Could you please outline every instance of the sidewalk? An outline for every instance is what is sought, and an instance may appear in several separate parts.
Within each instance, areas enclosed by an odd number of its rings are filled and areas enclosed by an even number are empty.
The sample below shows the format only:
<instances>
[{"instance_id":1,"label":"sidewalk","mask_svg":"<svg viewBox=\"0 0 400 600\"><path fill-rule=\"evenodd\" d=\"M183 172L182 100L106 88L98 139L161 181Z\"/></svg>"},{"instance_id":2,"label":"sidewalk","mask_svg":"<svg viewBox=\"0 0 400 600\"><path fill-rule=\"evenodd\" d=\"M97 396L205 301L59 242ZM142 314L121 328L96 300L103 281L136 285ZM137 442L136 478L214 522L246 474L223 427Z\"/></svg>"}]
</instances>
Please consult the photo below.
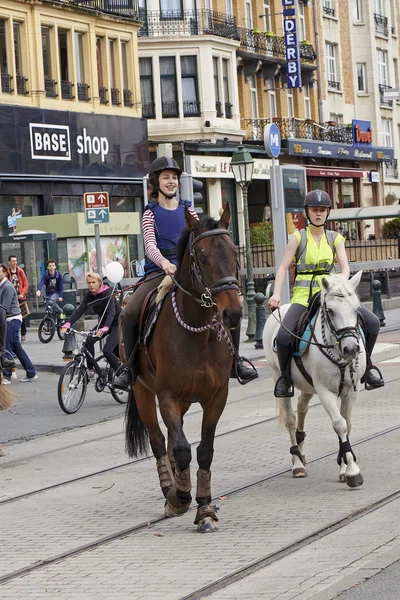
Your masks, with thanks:
<instances>
[{"instance_id":1,"label":"sidewalk","mask_svg":"<svg viewBox=\"0 0 400 600\"><path fill-rule=\"evenodd\" d=\"M37 334L37 330L32 327L28 329L27 340L23 345L25 350L38 371L43 371L59 373L68 361L64 361L62 351L63 343L56 336L49 344L42 344L39 340ZM374 362L379 362L400 356L400 307L385 311L386 326L381 329L375 349L374 354ZM257 360L264 359L264 354L263 349L256 349L253 342L247 342L247 337L245 333L247 328L247 319L243 319L241 333L241 346L240 351L242 355L251 360Z\"/></svg>"}]
</instances>

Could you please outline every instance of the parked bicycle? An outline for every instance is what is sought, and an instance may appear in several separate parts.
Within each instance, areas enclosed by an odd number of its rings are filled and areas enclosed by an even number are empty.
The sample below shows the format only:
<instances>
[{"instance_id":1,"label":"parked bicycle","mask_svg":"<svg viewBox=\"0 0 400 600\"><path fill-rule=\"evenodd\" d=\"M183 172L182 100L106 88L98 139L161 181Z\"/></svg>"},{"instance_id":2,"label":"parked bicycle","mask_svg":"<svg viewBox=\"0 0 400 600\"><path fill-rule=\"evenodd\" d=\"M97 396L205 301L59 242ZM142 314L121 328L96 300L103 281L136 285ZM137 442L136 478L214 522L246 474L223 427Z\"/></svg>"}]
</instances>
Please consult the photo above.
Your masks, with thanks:
<instances>
[{"instance_id":1,"label":"parked bicycle","mask_svg":"<svg viewBox=\"0 0 400 600\"><path fill-rule=\"evenodd\" d=\"M58 399L60 407L65 413L70 414L76 413L82 405L86 396L88 383L93 381L95 390L98 392L108 391L117 402L121 404L126 404L128 400L129 391L115 390L112 385L114 373L103 354L93 360L93 369L88 366L88 357L93 358L86 346L86 341L89 336L94 335L94 331L88 332L80 332L73 329L68 330L82 337L79 347L73 351L74 356L73 360L68 363L61 372L58 384ZM102 360L104 364L100 364Z\"/></svg>"},{"instance_id":2,"label":"parked bicycle","mask_svg":"<svg viewBox=\"0 0 400 600\"><path fill-rule=\"evenodd\" d=\"M56 332L60 340L64 340L65 334L62 330L62 328L66 320L62 312L60 316L59 316L54 313L53 308L51 303L46 300L45 303L45 314L40 324L39 323L38 334L39 340L43 343L49 343L53 338Z\"/></svg>"}]
</instances>

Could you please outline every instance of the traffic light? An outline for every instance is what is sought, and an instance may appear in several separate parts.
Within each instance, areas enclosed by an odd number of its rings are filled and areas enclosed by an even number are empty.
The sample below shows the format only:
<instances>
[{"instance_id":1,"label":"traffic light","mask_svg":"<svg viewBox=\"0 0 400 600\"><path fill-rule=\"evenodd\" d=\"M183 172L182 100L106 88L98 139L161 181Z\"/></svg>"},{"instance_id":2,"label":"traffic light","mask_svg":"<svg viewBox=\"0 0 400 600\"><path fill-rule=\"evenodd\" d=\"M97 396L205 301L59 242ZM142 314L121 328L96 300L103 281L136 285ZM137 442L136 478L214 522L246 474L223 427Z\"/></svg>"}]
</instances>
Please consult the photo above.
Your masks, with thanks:
<instances>
[{"instance_id":1,"label":"traffic light","mask_svg":"<svg viewBox=\"0 0 400 600\"><path fill-rule=\"evenodd\" d=\"M197 179L192 178L193 198L193 206L200 205L203 203L203 197L201 191L203 188L203 182Z\"/></svg>"},{"instance_id":2,"label":"traffic light","mask_svg":"<svg viewBox=\"0 0 400 600\"><path fill-rule=\"evenodd\" d=\"M180 198L184 201L188 200L192 202L192 206L198 205L203 203L203 196L201 192L203 188L203 182L197 179L195 179L189 174L183 171L180 178Z\"/></svg>"}]
</instances>

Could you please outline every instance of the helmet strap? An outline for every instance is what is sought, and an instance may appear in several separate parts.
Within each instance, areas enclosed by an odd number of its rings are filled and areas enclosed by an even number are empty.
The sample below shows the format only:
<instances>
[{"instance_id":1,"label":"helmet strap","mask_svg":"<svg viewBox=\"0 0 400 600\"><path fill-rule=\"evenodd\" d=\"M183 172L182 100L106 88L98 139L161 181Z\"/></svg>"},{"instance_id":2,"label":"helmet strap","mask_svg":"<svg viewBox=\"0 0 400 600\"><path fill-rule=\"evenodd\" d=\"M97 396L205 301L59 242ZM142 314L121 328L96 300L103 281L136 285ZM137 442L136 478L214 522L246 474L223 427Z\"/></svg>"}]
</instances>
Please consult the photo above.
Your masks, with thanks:
<instances>
[{"instance_id":1,"label":"helmet strap","mask_svg":"<svg viewBox=\"0 0 400 600\"><path fill-rule=\"evenodd\" d=\"M170 200L174 198L175 196L176 198L176 191L174 194L170 195L165 194L165 193L160 190L159 189L159 193L161 193L165 198Z\"/></svg>"}]
</instances>

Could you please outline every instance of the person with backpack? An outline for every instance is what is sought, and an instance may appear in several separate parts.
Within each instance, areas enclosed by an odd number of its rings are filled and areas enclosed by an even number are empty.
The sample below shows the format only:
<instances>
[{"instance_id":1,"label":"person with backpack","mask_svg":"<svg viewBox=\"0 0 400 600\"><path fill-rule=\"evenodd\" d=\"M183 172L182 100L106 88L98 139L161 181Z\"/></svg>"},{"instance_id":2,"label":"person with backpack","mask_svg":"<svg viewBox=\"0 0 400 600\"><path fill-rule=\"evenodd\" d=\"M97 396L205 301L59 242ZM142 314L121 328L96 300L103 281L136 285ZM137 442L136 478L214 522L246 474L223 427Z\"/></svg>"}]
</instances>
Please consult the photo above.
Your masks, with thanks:
<instances>
[{"instance_id":1,"label":"person with backpack","mask_svg":"<svg viewBox=\"0 0 400 600\"><path fill-rule=\"evenodd\" d=\"M321 290L321 279L333 273L336 258L343 277L347 280L351 274L345 248L345 240L340 233L324 229L331 207L331 198L325 191L316 189L309 192L305 197L304 206L309 225L290 236L283 258L276 274L274 293L267 303L272 311L280 307L281 301L281 290L287 270L294 261L296 268L296 274L290 308L285 315L278 332L276 342L281 374L276 383L274 391L275 397L292 397L294 393L290 369L294 338L300 318L307 312L311 300L315 294ZM378 368L372 365L371 356L380 328L380 320L362 304L359 311L367 329L365 342L367 361L367 368L361 382L366 384L367 389L383 387L384 381Z\"/></svg>"},{"instance_id":2,"label":"person with backpack","mask_svg":"<svg viewBox=\"0 0 400 600\"><path fill-rule=\"evenodd\" d=\"M53 259L48 259L46 265L46 269L39 283L36 294L40 298L43 287L45 285L45 299L46 303L49 303L55 316L59 318L62 312L61 308L56 302L62 302L63 290L63 278L61 273L56 269L56 261Z\"/></svg>"}]
</instances>

